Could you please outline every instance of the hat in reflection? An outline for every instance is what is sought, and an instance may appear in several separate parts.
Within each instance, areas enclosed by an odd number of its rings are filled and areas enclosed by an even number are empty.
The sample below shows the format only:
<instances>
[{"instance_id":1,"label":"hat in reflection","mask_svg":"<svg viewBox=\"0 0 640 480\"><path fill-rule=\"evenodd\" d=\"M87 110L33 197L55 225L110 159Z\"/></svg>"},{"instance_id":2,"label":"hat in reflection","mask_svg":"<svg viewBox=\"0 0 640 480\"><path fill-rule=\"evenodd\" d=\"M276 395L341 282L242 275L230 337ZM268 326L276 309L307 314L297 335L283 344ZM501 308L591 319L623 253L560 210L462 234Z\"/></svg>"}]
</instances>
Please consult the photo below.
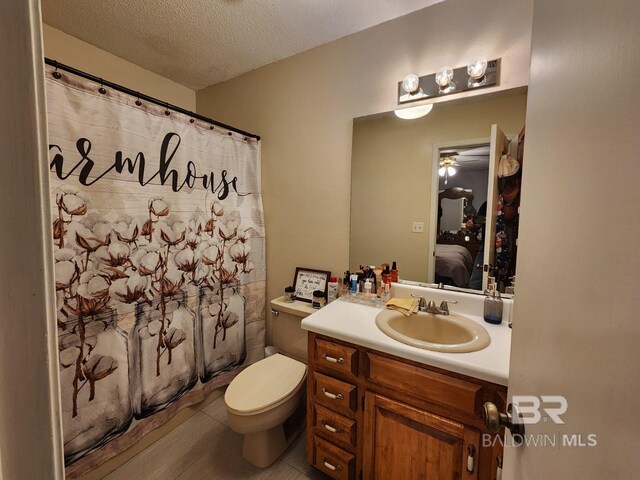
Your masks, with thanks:
<instances>
[{"instance_id":1,"label":"hat in reflection","mask_svg":"<svg viewBox=\"0 0 640 480\"><path fill-rule=\"evenodd\" d=\"M498 167L498 177L507 177L511 176L515 174L519 171L520 167L519 163L513 156L509 155L502 155Z\"/></svg>"}]
</instances>

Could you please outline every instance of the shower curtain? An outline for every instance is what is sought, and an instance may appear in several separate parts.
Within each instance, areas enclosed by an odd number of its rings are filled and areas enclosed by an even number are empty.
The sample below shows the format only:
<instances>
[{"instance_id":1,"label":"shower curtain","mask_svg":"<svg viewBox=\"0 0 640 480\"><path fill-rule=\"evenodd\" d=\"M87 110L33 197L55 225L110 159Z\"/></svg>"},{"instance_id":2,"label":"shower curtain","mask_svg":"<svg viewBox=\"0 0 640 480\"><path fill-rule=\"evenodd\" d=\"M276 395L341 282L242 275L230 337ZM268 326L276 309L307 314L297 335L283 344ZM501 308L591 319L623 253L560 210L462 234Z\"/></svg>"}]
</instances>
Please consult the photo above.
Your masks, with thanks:
<instances>
[{"instance_id":1,"label":"shower curtain","mask_svg":"<svg viewBox=\"0 0 640 480\"><path fill-rule=\"evenodd\" d=\"M123 450L188 406L203 400L213 390L227 383L245 366L263 357L265 292L265 238L260 179L260 146L257 140L209 124L70 75L56 76L48 67L46 86L48 115L50 175L59 354L65 461L68 478L75 478Z\"/></svg>"}]
</instances>

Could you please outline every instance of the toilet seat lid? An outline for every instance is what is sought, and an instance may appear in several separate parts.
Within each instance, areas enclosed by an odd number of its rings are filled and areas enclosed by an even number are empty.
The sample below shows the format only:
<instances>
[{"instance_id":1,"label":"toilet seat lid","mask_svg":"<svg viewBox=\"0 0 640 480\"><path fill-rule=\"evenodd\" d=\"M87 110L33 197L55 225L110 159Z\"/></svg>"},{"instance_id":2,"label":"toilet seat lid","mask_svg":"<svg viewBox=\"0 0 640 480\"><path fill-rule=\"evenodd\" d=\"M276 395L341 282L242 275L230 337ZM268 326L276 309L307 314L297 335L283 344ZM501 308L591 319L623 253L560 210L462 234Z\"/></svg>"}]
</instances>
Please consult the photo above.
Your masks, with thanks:
<instances>
[{"instance_id":1,"label":"toilet seat lid","mask_svg":"<svg viewBox=\"0 0 640 480\"><path fill-rule=\"evenodd\" d=\"M274 354L248 367L235 377L228 387L225 394L225 402L227 407L240 414L247 414L258 411L279 403L293 395L304 380L306 375L306 365L300 362L280 354Z\"/></svg>"}]
</instances>

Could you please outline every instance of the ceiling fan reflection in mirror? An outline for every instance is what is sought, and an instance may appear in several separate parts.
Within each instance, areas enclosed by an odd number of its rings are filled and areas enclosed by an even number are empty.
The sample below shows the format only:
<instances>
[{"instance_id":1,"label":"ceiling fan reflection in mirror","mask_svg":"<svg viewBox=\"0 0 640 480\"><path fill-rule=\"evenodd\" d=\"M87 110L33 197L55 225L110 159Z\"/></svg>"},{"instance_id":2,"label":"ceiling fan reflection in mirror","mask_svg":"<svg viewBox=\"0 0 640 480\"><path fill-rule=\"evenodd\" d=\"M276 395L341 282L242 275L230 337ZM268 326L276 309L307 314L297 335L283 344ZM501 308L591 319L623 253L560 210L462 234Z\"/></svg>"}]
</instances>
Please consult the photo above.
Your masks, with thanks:
<instances>
[{"instance_id":1,"label":"ceiling fan reflection in mirror","mask_svg":"<svg viewBox=\"0 0 640 480\"><path fill-rule=\"evenodd\" d=\"M456 160L453 156L449 156L442 157L439 163L440 168L438 169L439 176L444 177L444 184L447 185L449 176L452 176L456 174L456 168L455 168L458 164Z\"/></svg>"}]
</instances>

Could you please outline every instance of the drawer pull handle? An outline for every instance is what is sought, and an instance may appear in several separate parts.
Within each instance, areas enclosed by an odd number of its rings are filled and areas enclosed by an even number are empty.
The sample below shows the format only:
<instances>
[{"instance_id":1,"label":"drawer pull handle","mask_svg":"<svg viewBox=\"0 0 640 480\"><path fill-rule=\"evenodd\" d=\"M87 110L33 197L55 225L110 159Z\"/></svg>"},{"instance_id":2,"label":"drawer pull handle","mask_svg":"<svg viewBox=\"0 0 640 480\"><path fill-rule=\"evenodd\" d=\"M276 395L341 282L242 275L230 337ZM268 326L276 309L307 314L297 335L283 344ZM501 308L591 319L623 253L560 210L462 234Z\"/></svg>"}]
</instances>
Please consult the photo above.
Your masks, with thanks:
<instances>
[{"instance_id":1,"label":"drawer pull handle","mask_svg":"<svg viewBox=\"0 0 640 480\"><path fill-rule=\"evenodd\" d=\"M334 427L327 423L326 421L322 420L322 423L325 429L332 433L340 433L342 429Z\"/></svg>"},{"instance_id":2,"label":"drawer pull handle","mask_svg":"<svg viewBox=\"0 0 640 480\"><path fill-rule=\"evenodd\" d=\"M345 362L344 358L341 357L337 358L330 356L323 352L322 357L329 362L333 363L344 364Z\"/></svg>"},{"instance_id":3,"label":"drawer pull handle","mask_svg":"<svg viewBox=\"0 0 640 480\"><path fill-rule=\"evenodd\" d=\"M329 392L324 388L322 388L322 391L325 396L333 400L341 400L343 399L343 395L339 393L338 394L334 394L330 392Z\"/></svg>"},{"instance_id":4,"label":"drawer pull handle","mask_svg":"<svg viewBox=\"0 0 640 480\"><path fill-rule=\"evenodd\" d=\"M339 465L334 465L328 462L326 458L323 457L322 460L325 467L332 471L342 471L342 467L338 464Z\"/></svg>"},{"instance_id":5,"label":"drawer pull handle","mask_svg":"<svg viewBox=\"0 0 640 480\"><path fill-rule=\"evenodd\" d=\"M474 471L474 467L475 447L472 445L468 445L467 453L468 451L467 460L467 467L466 467L468 474L472 475Z\"/></svg>"}]
</instances>

